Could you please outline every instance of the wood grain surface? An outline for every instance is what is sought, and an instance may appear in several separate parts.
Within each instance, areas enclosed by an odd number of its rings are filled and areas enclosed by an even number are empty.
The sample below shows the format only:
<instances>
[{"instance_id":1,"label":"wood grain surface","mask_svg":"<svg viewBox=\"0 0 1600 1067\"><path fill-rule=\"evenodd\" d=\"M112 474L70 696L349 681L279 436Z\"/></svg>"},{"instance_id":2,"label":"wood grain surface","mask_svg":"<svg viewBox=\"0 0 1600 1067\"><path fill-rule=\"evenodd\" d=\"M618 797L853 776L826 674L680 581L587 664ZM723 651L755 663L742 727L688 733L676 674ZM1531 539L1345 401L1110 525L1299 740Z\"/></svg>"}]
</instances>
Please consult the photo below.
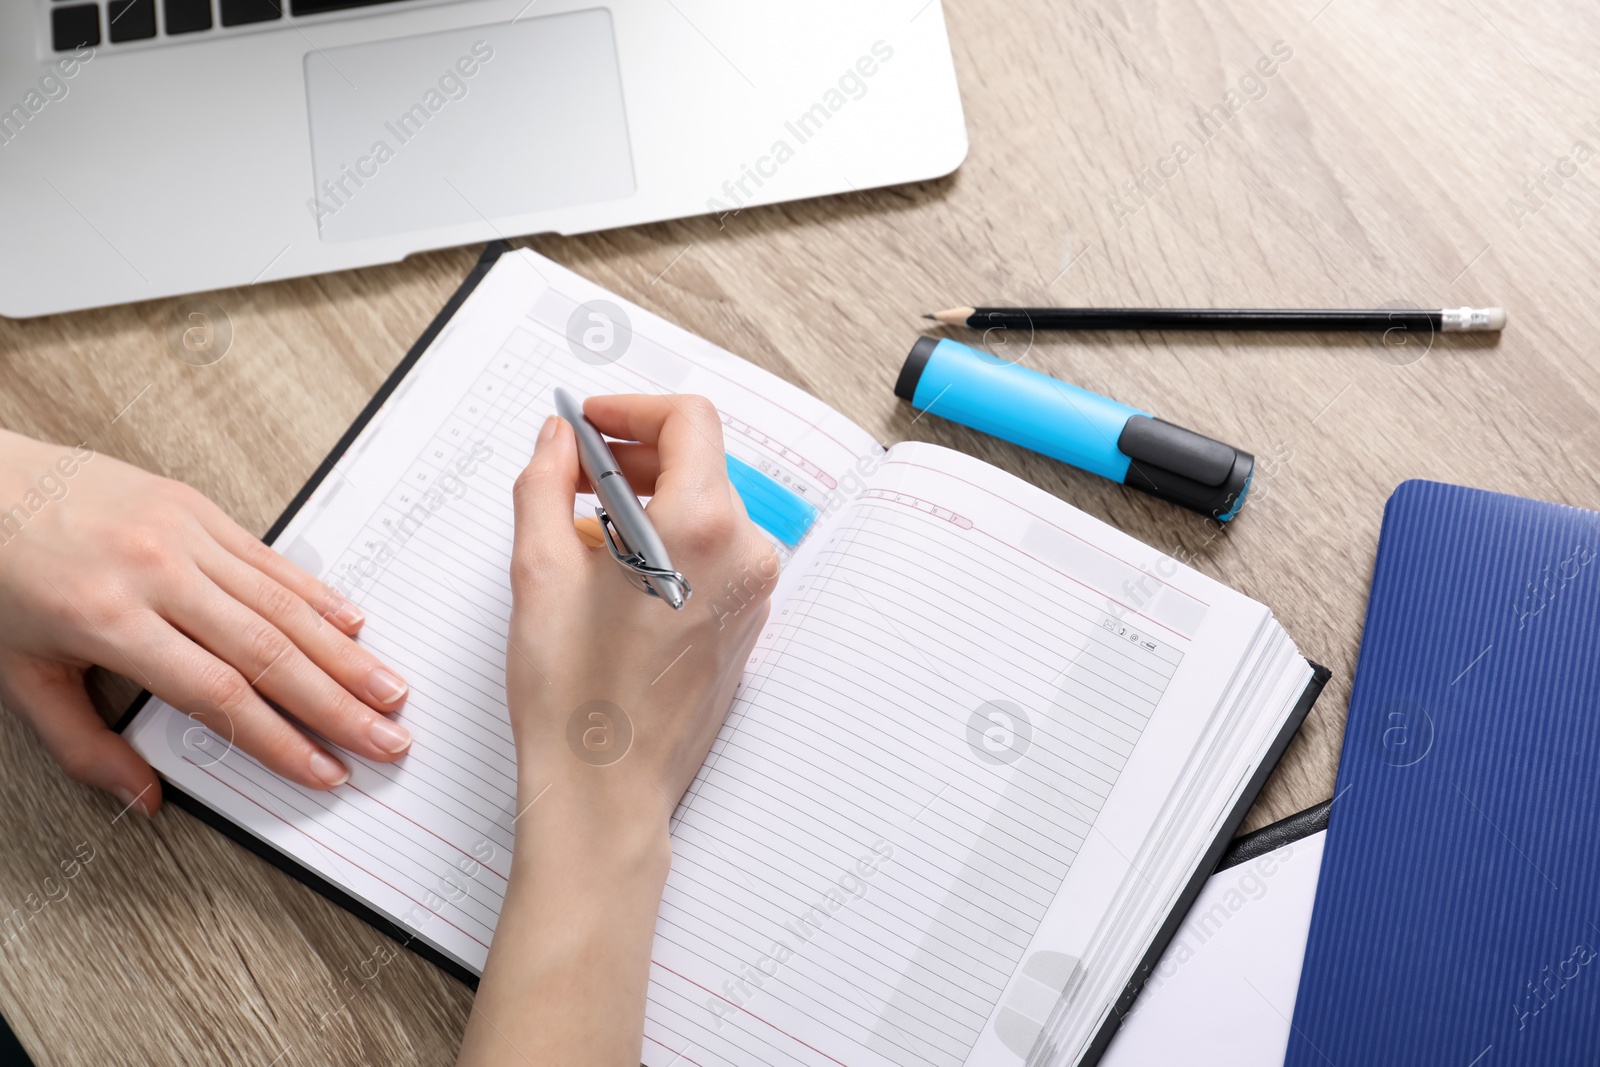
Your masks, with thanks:
<instances>
[{"instance_id":1,"label":"wood grain surface","mask_svg":"<svg viewBox=\"0 0 1600 1067\"><path fill-rule=\"evenodd\" d=\"M1596 507L1600 360L1595 356L1600 120L1600 9L1582 4L1517 5L1505 0L1261 0L1140 3L953 0L947 10L972 147L965 165L944 181L593 235L530 241L539 252L806 388L890 442L912 437L967 449L1271 605L1302 649L1336 673L1249 820L1253 828L1331 795L1382 505L1399 481L1420 476ZM0 951L0 1008L39 1063L438 1064L451 1060L471 1005L468 990L407 953L374 967L380 935L176 809L148 823L63 777L16 719L0 714L1 914L21 907L27 923ZM208 294L234 332L226 358L200 368L175 358L167 333L195 305L192 297L0 325L0 426L39 437L78 442L200 487L249 529L265 530L470 268L477 248L418 256L400 265ZM1502 338L1143 334L989 338L1025 363L1256 452L1260 466L1250 504L1226 532L1168 505L908 409L890 388L924 310L981 301L1027 304L1256 306L1505 305L1511 322ZM108 715L132 690L104 679Z\"/></svg>"}]
</instances>

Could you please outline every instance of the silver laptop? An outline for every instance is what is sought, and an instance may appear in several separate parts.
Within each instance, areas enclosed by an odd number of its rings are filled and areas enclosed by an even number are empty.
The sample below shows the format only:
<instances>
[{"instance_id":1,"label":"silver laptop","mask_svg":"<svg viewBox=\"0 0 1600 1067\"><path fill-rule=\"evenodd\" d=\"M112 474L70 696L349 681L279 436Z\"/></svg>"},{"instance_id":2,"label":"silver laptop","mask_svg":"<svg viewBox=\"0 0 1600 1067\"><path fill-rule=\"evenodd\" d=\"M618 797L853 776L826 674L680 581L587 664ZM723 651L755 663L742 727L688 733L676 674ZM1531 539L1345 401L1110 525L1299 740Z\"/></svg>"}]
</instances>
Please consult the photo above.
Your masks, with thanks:
<instances>
[{"instance_id":1,"label":"silver laptop","mask_svg":"<svg viewBox=\"0 0 1600 1067\"><path fill-rule=\"evenodd\" d=\"M941 177L964 159L967 139L940 0L870 3L859 0L76 0L6 0L0 17L0 314L21 317L239 285L398 260L415 251L540 232L575 233L710 212L732 226L748 206Z\"/></svg>"}]
</instances>

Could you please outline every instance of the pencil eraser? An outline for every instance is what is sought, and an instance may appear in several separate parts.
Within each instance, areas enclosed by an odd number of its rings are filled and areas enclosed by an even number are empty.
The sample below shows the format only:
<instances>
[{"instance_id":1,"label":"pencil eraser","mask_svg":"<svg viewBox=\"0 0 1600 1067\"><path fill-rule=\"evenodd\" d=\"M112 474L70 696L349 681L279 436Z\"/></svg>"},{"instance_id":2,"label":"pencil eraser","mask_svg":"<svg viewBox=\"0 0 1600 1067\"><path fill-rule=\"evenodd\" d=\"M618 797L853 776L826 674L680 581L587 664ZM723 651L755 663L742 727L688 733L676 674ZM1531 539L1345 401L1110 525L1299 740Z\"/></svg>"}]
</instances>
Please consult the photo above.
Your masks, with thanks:
<instances>
[{"instance_id":1,"label":"pencil eraser","mask_svg":"<svg viewBox=\"0 0 1600 1067\"><path fill-rule=\"evenodd\" d=\"M1441 328L1443 332L1495 332L1503 329L1507 318L1505 310L1499 307L1480 308L1462 307L1451 309L1443 309L1440 316Z\"/></svg>"}]
</instances>

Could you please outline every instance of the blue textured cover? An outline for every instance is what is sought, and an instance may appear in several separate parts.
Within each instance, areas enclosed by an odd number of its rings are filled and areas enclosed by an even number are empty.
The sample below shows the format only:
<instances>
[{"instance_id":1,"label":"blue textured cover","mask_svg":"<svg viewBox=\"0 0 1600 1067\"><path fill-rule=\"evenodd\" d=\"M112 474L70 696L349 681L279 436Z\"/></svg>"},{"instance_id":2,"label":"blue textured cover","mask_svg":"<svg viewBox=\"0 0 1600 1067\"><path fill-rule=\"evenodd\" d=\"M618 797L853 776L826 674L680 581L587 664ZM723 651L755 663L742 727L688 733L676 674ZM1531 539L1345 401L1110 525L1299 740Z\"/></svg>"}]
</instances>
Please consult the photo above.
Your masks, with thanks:
<instances>
[{"instance_id":1,"label":"blue textured cover","mask_svg":"<svg viewBox=\"0 0 1600 1067\"><path fill-rule=\"evenodd\" d=\"M1289 1067L1441 1064L1456 1067L1600 1063L1600 558L1600 516L1587 511L1437 483L1414 481L1399 486L1386 507L1319 883L1286 1062Z\"/></svg>"}]
</instances>

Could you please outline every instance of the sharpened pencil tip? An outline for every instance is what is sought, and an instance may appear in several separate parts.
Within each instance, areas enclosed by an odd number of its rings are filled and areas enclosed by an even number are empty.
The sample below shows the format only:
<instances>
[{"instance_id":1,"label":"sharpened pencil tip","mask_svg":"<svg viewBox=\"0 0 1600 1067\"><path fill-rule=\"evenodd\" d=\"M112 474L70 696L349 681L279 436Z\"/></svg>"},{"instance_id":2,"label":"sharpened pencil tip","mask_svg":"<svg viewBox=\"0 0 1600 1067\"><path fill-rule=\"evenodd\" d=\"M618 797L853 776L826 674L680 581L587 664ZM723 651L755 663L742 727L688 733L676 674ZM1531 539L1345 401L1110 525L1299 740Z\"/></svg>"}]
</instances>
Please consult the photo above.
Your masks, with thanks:
<instances>
[{"instance_id":1,"label":"sharpened pencil tip","mask_svg":"<svg viewBox=\"0 0 1600 1067\"><path fill-rule=\"evenodd\" d=\"M975 309L970 307L943 310L926 316L925 317L945 325L952 326L967 325L968 321L975 313Z\"/></svg>"}]
</instances>

